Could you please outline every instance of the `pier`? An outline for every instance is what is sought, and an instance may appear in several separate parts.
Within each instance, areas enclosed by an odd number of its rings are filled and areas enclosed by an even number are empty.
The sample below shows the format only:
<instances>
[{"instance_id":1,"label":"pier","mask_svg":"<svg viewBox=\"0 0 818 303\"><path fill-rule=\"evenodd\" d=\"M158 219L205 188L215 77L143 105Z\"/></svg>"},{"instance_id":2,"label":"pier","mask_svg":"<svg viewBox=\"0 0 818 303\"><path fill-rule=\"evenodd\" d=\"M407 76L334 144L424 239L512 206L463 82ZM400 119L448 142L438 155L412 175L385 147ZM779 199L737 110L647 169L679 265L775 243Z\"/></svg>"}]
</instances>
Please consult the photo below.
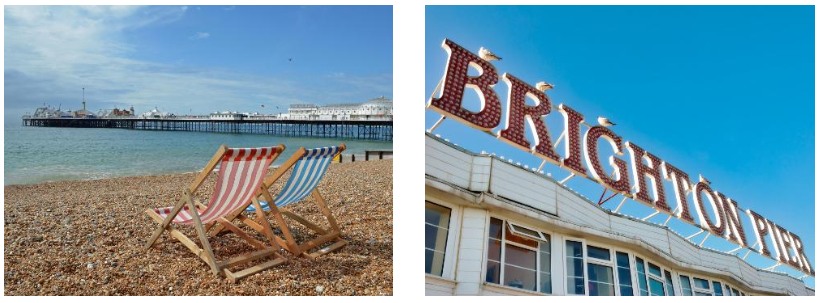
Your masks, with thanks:
<instances>
[{"instance_id":1,"label":"pier","mask_svg":"<svg viewBox=\"0 0 818 303\"><path fill-rule=\"evenodd\" d=\"M23 126L52 127L90 128L112 128L142 130L207 132L218 133L251 134L260 134L280 136L303 137L339 138L366 140L393 141L393 121L388 120L227 120L193 119L180 118L158 119L134 118L43 118L23 117Z\"/></svg>"}]
</instances>

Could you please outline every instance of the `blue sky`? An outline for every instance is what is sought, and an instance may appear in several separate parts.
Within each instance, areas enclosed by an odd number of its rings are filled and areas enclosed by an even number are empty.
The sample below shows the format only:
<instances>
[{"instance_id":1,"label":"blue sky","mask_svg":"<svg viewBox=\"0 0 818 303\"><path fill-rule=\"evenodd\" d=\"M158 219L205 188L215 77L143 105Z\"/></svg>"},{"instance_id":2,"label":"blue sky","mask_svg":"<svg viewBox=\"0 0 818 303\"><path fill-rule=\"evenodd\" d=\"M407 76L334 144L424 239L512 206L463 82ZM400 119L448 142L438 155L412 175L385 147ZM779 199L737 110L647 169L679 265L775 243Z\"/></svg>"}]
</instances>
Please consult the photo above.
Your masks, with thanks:
<instances>
[{"instance_id":1,"label":"blue sky","mask_svg":"<svg viewBox=\"0 0 818 303\"><path fill-rule=\"evenodd\" d=\"M392 7L388 6L163 6L150 7L124 6L4 6L5 118L18 120L20 115L46 103L74 110L81 106L81 88L85 86L89 110L135 105L138 114L156 106L170 112L202 114L218 110L271 111L278 105L284 112L290 103L315 103L322 104L361 102L383 95L392 96Z\"/></svg>"},{"instance_id":2,"label":"blue sky","mask_svg":"<svg viewBox=\"0 0 818 303\"><path fill-rule=\"evenodd\" d=\"M546 80L556 86L548 92L553 104L564 103L582 113L590 124L598 116L604 116L619 124L612 129L625 140L629 140L686 172L694 178L701 172L712 182L712 187L737 201L742 208L750 208L801 237L811 262L815 266L814 75L814 8L810 6L766 7L680 7L676 6L648 7L633 6L453 7L426 6L426 96L430 95L444 71L447 55L440 46L445 37L474 52L483 45L504 59L494 64L499 73L507 72L531 84ZM534 168L541 162L535 157L452 120L447 120L435 132L470 150L493 152ZM603 190L600 186L587 180L576 178L567 184L596 202ZM546 118L553 141L561 133L562 117L556 111ZM624 212L640 218L653 211L632 201L625 204ZM674 220L669 226L684 235L692 234L696 229ZM747 260L761 268L773 265L774 261L751 255ZM706 244L721 250L733 249L725 241L711 237ZM424 120L427 130L440 116L428 109ZM464 107L476 109L476 94L468 91ZM545 169L559 179L567 175L563 170L548 164ZM495 87L505 108L506 84L500 83ZM671 183L665 182L666 194L672 195ZM604 207L614 208L620 199L615 199ZM745 232L751 235L752 229L745 220ZM783 266L778 270L801 276ZM666 217L658 216L652 220L662 223ZM814 288L814 277L804 281ZM676 200L668 195L671 206ZM562 144L556 150L562 154Z\"/></svg>"}]
</instances>

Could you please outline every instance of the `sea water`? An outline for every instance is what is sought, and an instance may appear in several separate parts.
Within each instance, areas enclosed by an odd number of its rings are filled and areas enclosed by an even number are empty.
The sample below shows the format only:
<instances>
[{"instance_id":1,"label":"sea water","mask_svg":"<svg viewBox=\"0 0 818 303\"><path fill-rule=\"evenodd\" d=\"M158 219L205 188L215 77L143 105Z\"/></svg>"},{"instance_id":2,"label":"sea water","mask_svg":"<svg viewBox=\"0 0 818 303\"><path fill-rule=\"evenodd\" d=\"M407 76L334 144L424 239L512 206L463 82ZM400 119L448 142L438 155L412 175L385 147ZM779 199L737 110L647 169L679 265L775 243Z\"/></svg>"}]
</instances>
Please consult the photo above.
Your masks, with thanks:
<instances>
[{"instance_id":1,"label":"sea water","mask_svg":"<svg viewBox=\"0 0 818 303\"><path fill-rule=\"evenodd\" d=\"M222 143L230 147L260 147L284 144L287 148L274 164L281 164L300 147L311 148L335 145L345 143L348 149L343 153L362 155L365 150L392 150L392 142L354 140L335 138L280 137L267 135L206 133L198 132L130 130L124 129L32 127L27 127L16 124L5 124L4 129L4 185L17 184L28 184L52 181L108 178L112 177L192 172L202 169Z\"/></svg>"}]
</instances>

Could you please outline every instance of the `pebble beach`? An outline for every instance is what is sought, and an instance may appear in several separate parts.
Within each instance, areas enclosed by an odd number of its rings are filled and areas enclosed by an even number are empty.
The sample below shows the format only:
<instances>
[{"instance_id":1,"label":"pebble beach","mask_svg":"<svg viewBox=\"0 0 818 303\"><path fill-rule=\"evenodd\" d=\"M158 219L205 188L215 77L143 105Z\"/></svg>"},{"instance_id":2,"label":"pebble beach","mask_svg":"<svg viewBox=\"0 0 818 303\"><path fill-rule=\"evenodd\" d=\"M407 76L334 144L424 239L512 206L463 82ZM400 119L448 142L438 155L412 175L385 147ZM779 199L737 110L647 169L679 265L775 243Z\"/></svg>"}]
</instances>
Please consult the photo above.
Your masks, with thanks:
<instances>
[{"instance_id":1,"label":"pebble beach","mask_svg":"<svg viewBox=\"0 0 818 303\"><path fill-rule=\"evenodd\" d=\"M338 222L347 245L338 251L314 259L300 258L283 251L289 262L248 277L234 283L213 274L207 264L166 233L150 251L144 251L143 247L157 225L143 212L148 208L170 206L181 197L183 189L194 180L196 173L116 178L97 180L52 182L29 185L4 185L4 295L391 295L393 290L392 177L392 160L376 161L332 164L318 188ZM217 259L222 260L255 250L249 244L232 234L209 237ZM290 205L287 209L323 226L328 225L310 196L303 201ZM213 190L215 178L212 174L194 196L206 203ZM302 241L314 237L310 230L291 222L295 238ZM189 226L173 225L194 240L195 230ZM274 197L288 177L286 173L270 190ZM245 231L263 241L265 237L244 226Z\"/></svg>"}]
</instances>

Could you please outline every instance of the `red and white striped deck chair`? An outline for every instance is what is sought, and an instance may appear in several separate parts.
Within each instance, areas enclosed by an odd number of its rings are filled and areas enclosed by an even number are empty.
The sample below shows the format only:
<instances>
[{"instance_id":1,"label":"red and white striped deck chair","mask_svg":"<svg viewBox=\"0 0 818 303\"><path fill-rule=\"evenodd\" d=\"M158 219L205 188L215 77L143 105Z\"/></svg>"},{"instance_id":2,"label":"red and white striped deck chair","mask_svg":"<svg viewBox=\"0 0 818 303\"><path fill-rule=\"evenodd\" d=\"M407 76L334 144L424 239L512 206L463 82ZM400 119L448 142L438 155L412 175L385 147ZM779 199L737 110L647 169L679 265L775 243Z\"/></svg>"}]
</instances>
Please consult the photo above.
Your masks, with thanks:
<instances>
[{"instance_id":1,"label":"red and white striped deck chair","mask_svg":"<svg viewBox=\"0 0 818 303\"><path fill-rule=\"evenodd\" d=\"M279 254L280 247L276 241L270 224L261 224L260 230L269 240L270 247L248 235L236 226L221 218L235 210L249 204L260 205L256 197L260 190L270 165L281 153L286 148L282 145L274 147L252 148L232 148L222 145L210 161L189 187L185 189L182 199L173 206L146 210L147 215L160 225L152 235L144 249L149 250L164 231L168 232L208 264L216 275L224 274L227 278L234 282L239 279L288 261ZM206 228L217 222L235 233L257 249L257 251L223 261L217 261L207 237ZM218 164L219 166L215 189L207 206L192 198L193 194ZM170 223L194 226L202 246L201 248L181 232L173 227ZM271 260L234 273L227 268L241 265L265 258L271 258ZM258 210L257 215L263 217L264 213Z\"/></svg>"},{"instance_id":2,"label":"red and white striped deck chair","mask_svg":"<svg viewBox=\"0 0 818 303\"><path fill-rule=\"evenodd\" d=\"M348 243L341 238L341 231L336 221L319 192L317 186L335 156L341 153L346 148L344 144L337 146L309 149L301 148L297 151L269 177L265 180L258 199L263 210L272 212L273 215L281 229L284 239L276 235L275 239L283 247L294 254L312 258L337 250ZM322 213L326 218L329 224L329 230L323 228L288 210L286 206L303 200L308 196L312 196ZM317 233L318 237L300 244L296 242L287 223L282 215L285 215ZM227 222L237 218L256 229L261 230L262 217L258 216L252 220L243 215L242 211L249 211L258 212L258 205L245 202L244 206L226 216ZM290 178L274 200L267 189L291 168ZM312 253L307 253L312 249L323 245L329 242L334 242ZM213 232L218 233L222 227L216 227Z\"/></svg>"}]
</instances>

